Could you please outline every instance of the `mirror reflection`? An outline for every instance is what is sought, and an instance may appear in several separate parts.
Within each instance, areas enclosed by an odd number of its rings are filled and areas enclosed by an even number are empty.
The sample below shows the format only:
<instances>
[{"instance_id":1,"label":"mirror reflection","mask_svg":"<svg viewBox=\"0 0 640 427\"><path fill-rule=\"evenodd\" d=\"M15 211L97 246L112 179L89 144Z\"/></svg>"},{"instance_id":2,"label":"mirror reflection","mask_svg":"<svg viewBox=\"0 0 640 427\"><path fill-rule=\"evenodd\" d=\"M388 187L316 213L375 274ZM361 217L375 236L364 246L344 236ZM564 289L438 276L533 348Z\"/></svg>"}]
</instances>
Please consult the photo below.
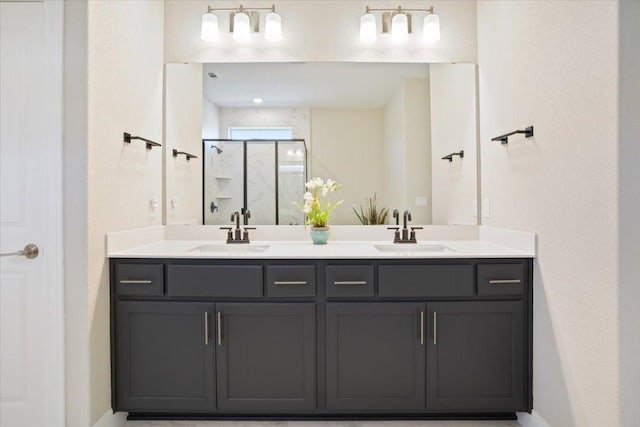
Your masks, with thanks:
<instances>
[{"instance_id":1,"label":"mirror reflection","mask_svg":"<svg viewBox=\"0 0 640 427\"><path fill-rule=\"evenodd\" d=\"M304 215L292 202L302 203L306 181L316 176L337 181L343 187L331 197L345 202L332 214L331 224L360 224L364 222L393 221L391 216L378 215L384 209L411 210L414 224L477 224L477 189L476 70L474 64L332 63L217 63L202 65L202 138L203 166L202 217L205 224L229 224L231 213L247 207L251 212L251 224L304 224ZM175 119L167 114L167 122Z\"/></svg>"}]
</instances>

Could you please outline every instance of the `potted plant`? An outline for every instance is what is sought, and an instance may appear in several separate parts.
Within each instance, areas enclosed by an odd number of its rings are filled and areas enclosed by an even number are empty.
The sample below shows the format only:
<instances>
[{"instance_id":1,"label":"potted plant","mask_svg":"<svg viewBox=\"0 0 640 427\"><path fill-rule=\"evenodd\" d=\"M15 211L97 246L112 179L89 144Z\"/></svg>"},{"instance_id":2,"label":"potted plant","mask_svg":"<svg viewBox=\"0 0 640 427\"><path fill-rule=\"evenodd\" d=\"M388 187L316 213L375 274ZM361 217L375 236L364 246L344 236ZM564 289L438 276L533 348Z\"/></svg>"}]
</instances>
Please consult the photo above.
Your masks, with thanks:
<instances>
[{"instance_id":1,"label":"potted plant","mask_svg":"<svg viewBox=\"0 0 640 427\"><path fill-rule=\"evenodd\" d=\"M368 202L364 208L361 204L358 212L355 206L352 206L353 211L362 225L374 225L385 224L388 216L389 210L388 208L378 208L377 201L377 195L378 194L374 193L373 198L369 198Z\"/></svg>"},{"instance_id":2,"label":"potted plant","mask_svg":"<svg viewBox=\"0 0 640 427\"><path fill-rule=\"evenodd\" d=\"M323 208L323 203L322 199L327 197L329 193L337 191L341 186L329 178L325 183L321 177L315 177L305 184L307 191L304 195L304 205L294 202L304 213L306 217L305 225L311 225L311 236L314 244L326 244L329 236L329 226L328 226L330 214L343 202L342 200L332 204L328 199Z\"/></svg>"}]
</instances>

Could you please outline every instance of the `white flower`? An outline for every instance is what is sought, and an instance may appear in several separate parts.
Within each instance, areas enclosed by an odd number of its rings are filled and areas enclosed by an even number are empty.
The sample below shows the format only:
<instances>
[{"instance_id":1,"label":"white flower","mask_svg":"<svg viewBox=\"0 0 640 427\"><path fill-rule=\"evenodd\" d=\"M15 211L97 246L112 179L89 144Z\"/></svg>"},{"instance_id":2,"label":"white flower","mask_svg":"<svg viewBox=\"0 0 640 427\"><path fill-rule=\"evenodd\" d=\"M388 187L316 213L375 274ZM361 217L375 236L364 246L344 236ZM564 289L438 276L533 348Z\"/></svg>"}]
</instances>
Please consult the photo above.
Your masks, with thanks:
<instances>
[{"instance_id":1,"label":"white flower","mask_svg":"<svg viewBox=\"0 0 640 427\"><path fill-rule=\"evenodd\" d=\"M305 201L305 202L309 200L312 200L313 198L313 196L311 192L306 192L303 197Z\"/></svg>"},{"instance_id":2,"label":"white flower","mask_svg":"<svg viewBox=\"0 0 640 427\"><path fill-rule=\"evenodd\" d=\"M311 206L307 204L305 204L303 208L303 212L306 214L310 213L311 211Z\"/></svg>"},{"instance_id":3,"label":"white flower","mask_svg":"<svg viewBox=\"0 0 640 427\"><path fill-rule=\"evenodd\" d=\"M329 186L328 188L325 184L325 186L323 186L322 191L322 195L325 196L326 196L329 191Z\"/></svg>"}]
</instances>

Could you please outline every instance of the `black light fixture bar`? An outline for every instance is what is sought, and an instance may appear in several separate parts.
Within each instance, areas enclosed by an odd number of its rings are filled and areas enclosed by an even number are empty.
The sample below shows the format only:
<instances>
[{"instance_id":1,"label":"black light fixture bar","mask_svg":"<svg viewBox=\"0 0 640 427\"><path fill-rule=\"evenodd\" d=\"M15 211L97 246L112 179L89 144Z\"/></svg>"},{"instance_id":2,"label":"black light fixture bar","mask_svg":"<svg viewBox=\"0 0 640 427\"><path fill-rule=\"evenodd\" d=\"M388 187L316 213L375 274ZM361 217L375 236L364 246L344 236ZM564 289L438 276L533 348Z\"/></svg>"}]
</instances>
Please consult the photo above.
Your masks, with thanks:
<instances>
[{"instance_id":1,"label":"black light fixture bar","mask_svg":"<svg viewBox=\"0 0 640 427\"><path fill-rule=\"evenodd\" d=\"M177 157L179 155L184 155L186 158L186 160L190 160L192 158L197 158L197 156L183 151L178 151L177 149L173 149L173 157Z\"/></svg>"},{"instance_id":2,"label":"black light fixture bar","mask_svg":"<svg viewBox=\"0 0 640 427\"><path fill-rule=\"evenodd\" d=\"M533 126L529 126L522 130L516 130L496 137L491 139L493 141L500 141L502 145L503 144L507 144L508 142L508 137L517 134L523 134L527 138L533 137L534 133L534 129Z\"/></svg>"},{"instance_id":3,"label":"black light fixture bar","mask_svg":"<svg viewBox=\"0 0 640 427\"><path fill-rule=\"evenodd\" d=\"M442 157L443 160L447 160L451 163L453 161L453 157L456 156L460 156L458 157L463 158L464 156L464 151L462 150L459 152L455 152Z\"/></svg>"},{"instance_id":4,"label":"black light fixture bar","mask_svg":"<svg viewBox=\"0 0 640 427\"><path fill-rule=\"evenodd\" d=\"M154 147L161 147L162 145L158 143L142 137L138 136L133 136L130 134L125 132L123 135L123 141L126 143L131 143L133 139L134 140L140 140L145 142L146 144L146 148L150 150Z\"/></svg>"}]
</instances>

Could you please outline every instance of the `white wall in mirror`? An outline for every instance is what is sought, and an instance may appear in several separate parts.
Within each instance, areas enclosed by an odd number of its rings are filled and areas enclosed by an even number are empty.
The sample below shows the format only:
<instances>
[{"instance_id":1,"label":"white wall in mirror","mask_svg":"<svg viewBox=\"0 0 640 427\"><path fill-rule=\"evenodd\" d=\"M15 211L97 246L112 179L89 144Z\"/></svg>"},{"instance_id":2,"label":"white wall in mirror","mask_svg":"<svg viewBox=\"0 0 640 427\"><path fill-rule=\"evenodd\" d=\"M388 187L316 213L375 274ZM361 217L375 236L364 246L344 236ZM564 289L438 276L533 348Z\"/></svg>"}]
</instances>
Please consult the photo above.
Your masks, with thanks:
<instances>
[{"instance_id":1,"label":"white wall in mirror","mask_svg":"<svg viewBox=\"0 0 640 427\"><path fill-rule=\"evenodd\" d=\"M228 138L230 127L292 127L294 138L304 139L309 150L306 175L333 179L344 185L334 200L343 199L345 203L334 213L332 224L360 224L351 207L368 204L368 199L376 195L380 207L412 211L414 224L477 224L477 218L472 208L477 197L476 145L477 141L475 64L442 64L431 78L429 64L310 63L306 64L254 63L250 64L194 64L202 68L203 91L200 95L202 120L199 130L203 138L213 139ZM243 152L237 143L208 141L197 150L204 153L204 200L198 205L207 224L230 224L230 213L244 206ZM271 184L256 190L255 183L264 181L270 183L275 171L275 147L264 147L247 156L253 166L247 165L247 194L254 224L273 224L275 201L277 197L279 224L299 224L303 220L291 202L302 201L302 192L295 188L303 180L289 181L289 191L281 190L278 196L269 189ZM447 162L440 157L465 149L465 158ZM183 114L166 116L168 131L172 121L185 121ZM290 175L279 173L279 183L285 188ZM264 100L258 108L252 100L258 96ZM289 150L285 149L278 158L283 159ZM172 66L185 64L169 64L167 83ZM203 181L201 172L195 179ZM171 180L170 167L166 179ZM176 211L188 208L177 206ZM221 144L227 144L220 153Z\"/></svg>"}]
</instances>

